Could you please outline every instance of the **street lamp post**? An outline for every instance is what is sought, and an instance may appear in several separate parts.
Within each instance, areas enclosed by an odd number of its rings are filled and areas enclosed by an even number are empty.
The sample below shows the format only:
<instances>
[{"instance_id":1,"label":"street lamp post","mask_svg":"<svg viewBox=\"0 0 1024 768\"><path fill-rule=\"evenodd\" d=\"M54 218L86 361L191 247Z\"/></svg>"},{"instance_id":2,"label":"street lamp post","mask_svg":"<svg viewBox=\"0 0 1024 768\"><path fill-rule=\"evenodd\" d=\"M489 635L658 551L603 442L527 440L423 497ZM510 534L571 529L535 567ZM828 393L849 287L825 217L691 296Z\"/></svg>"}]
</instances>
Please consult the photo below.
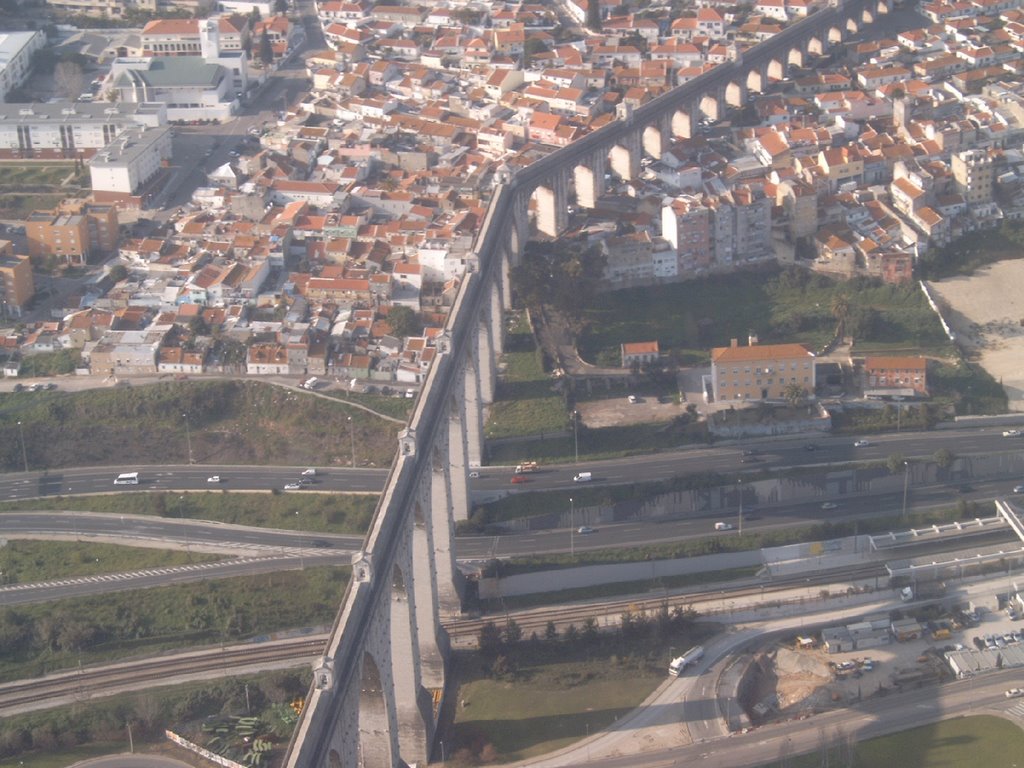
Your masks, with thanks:
<instances>
[{"instance_id":1,"label":"street lamp post","mask_svg":"<svg viewBox=\"0 0 1024 768\"><path fill-rule=\"evenodd\" d=\"M23 461L24 471L27 473L29 469L27 457L26 447L22 421L21 423L20 419L17 423L19 430Z\"/></svg>"},{"instance_id":2,"label":"street lamp post","mask_svg":"<svg viewBox=\"0 0 1024 768\"><path fill-rule=\"evenodd\" d=\"M354 427L352 418L350 415L347 419L350 433L351 451L351 465L354 469L356 465L354 435Z\"/></svg>"},{"instance_id":3,"label":"street lamp post","mask_svg":"<svg viewBox=\"0 0 1024 768\"><path fill-rule=\"evenodd\" d=\"M190 426L188 414L183 412L182 416L185 422L188 457L188 461L190 465L194 464L194 460L190 435Z\"/></svg>"},{"instance_id":4,"label":"street lamp post","mask_svg":"<svg viewBox=\"0 0 1024 768\"><path fill-rule=\"evenodd\" d=\"M574 559L574 534L575 530L574 525L574 501L572 497L569 498L571 507L570 514L570 554Z\"/></svg>"},{"instance_id":5,"label":"street lamp post","mask_svg":"<svg viewBox=\"0 0 1024 768\"><path fill-rule=\"evenodd\" d=\"M907 500L909 476L909 461L904 461L905 474L903 494L902 515L905 519L907 512Z\"/></svg>"},{"instance_id":6,"label":"street lamp post","mask_svg":"<svg viewBox=\"0 0 1024 768\"><path fill-rule=\"evenodd\" d=\"M738 478L739 492L738 521L738 534L742 536L743 516L743 501L742 478Z\"/></svg>"},{"instance_id":7,"label":"street lamp post","mask_svg":"<svg viewBox=\"0 0 1024 768\"><path fill-rule=\"evenodd\" d=\"M577 465L579 461L578 440L578 427L579 413L577 409L572 412L574 439L574 450L575 462Z\"/></svg>"}]
</instances>

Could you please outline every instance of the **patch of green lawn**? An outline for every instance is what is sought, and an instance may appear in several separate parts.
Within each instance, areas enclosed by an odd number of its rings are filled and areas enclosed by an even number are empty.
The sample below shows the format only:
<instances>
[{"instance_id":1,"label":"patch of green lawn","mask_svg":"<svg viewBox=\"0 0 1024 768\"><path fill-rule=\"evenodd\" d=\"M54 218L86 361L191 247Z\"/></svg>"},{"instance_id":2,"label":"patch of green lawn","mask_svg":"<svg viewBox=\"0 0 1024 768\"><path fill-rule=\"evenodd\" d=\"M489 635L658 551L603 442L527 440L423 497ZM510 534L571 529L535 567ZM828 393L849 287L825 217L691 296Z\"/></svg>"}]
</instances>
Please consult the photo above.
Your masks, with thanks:
<instances>
[{"instance_id":1,"label":"patch of green lawn","mask_svg":"<svg viewBox=\"0 0 1024 768\"><path fill-rule=\"evenodd\" d=\"M732 338L744 339L753 331L762 343L803 343L816 350L830 340L835 330L834 301L837 296L846 297L848 332L856 336L859 344L885 344L901 348L950 350L937 319L917 285L895 286L864 279L839 281L798 268L783 270L774 267L709 277L669 285L602 293L600 306L588 308L586 315L587 328L579 342L580 353L586 360L600 364L618 365L620 344L628 342L658 340L662 351L692 361L695 354L705 361L712 346L727 346Z\"/></svg>"},{"instance_id":2,"label":"patch of green lawn","mask_svg":"<svg viewBox=\"0 0 1024 768\"><path fill-rule=\"evenodd\" d=\"M902 768L963 768L969 766L1009 766L1015 762L1009 756L1024 755L1024 733L1018 725L1005 719L988 716L975 716L948 720L891 735L853 744L853 762L833 763L848 765L852 768L873 768L898 765ZM785 764L791 768L813 768L828 764L819 752L787 760ZM779 768L781 763L772 763L765 768ZM834 758L839 750L832 749Z\"/></svg>"},{"instance_id":3,"label":"patch of green lawn","mask_svg":"<svg viewBox=\"0 0 1024 768\"><path fill-rule=\"evenodd\" d=\"M323 567L214 580L9 607L0 610L0 635L6 652L0 658L0 680L5 681L34 677L80 664L92 664L179 648L232 642L294 628L329 625L335 617L350 576L349 567Z\"/></svg>"},{"instance_id":4,"label":"patch of green lawn","mask_svg":"<svg viewBox=\"0 0 1024 768\"><path fill-rule=\"evenodd\" d=\"M110 544L79 542L15 540L7 542L0 550L0 569L4 584L21 584L68 577L81 577L147 568L171 567L199 562L209 562L226 559L223 555L193 553L171 550L129 547Z\"/></svg>"},{"instance_id":5,"label":"patch of green lawn","mask_svg":"<svg viewBox=\"0 0 1024 768\"><path fill-rule=\"evenodd\" d=\"M540 357L535 349L505 352L502 359L506 369L498 384L495 401L491 407L485 433L488 438L498 438L561 431L569 428L569 419L562 395L554 389L554 381L544 372Z\"/></svg>"},{"instance_id":6,"label":"patch of green lawn","mask_svg":"<svg viewBox=\"0 0 1024 768\"><path fill-rule=\"evenodd\" d=\"M361 534L366 532L377 502L377 495L366 494L274 493L248 493L223 491L215 492L155 493L129 493L72 497L49 497L0 503L0 512L35 510L69 510L121 514L155 515L168 518L199 519L250 526L312 531Z\"/></svg>"},{"instance_id":7,"label":"patch of green lawn","mask_svg":"<svg viewBox=\"0 0 1024 768\"><path fill-rule=\"evenodd\" d=\"M459 657L457 674L461 682L457 699L466 705L458 707L448 756L463 759L460 750L478 754L489 743L501 761L511 761L539 755L558 749L607 727L636 707L666 679L664 667L649 663L647 659L596 653L587 660L521 665L517 679L513 682L485 677L481 672L482 660L476 655Z\"/></svg>"}]
</instances>

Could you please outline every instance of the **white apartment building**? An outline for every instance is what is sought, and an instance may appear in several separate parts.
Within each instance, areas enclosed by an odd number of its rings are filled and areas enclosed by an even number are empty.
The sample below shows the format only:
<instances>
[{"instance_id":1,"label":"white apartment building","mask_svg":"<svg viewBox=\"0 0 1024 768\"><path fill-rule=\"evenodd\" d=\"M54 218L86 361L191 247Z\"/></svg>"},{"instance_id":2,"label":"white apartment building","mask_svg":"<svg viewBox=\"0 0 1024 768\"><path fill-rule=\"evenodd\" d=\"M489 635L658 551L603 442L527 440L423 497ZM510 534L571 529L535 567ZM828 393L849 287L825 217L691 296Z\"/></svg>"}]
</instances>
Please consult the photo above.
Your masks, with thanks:
<instances>
[{"instance_id":1,"label":"white apartment building","mask_svg":"<svg viewBox=\"0 0 1024 768\"><path fill-rule=\"evenodd\" d=\"M0 158L29 157L37 159L71 157L89 157L113 141L129 127L160 127L167 123L166 106L158 103L65 103L0 104Z\"/></svg>"},{"instance_id":2,"label":"white apartment building","mask_svg":"<svg viewBox=\"0 0 1024 768\"><path fill-rule=\"evenodd\" d=\"M0 105L4 102L8 93L22 84L30 73L32 57L34 53L44 47L47 38L41 31L30 31L28 32L0 32Z\"/></svg>"},{"instance_id":3,"label":"white apartment building","mask_svg":"<svg viewBox=\"0 0 1024 768\"><path fill-rule=\"evenodd\" d=\"M120 202L129 203L160 170L165 160L170 160L172 153L171 131L166 127L153 128L131 128L122 133L116 140L94 156L90 164L92 189L96 200L102 202Z\"/></svg>"}]
</instances>

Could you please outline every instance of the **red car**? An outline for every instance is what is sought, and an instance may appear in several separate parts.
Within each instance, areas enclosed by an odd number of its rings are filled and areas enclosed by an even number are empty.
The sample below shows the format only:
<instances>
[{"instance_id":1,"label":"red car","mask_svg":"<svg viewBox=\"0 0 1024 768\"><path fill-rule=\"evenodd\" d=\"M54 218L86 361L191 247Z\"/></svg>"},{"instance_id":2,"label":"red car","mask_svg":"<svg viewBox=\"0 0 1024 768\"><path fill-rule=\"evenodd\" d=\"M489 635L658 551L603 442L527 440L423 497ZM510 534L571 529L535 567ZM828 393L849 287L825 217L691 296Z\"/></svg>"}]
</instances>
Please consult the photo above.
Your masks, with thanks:
<instances>
[{"instance_id":1,"label":"red car","mask_svg":"<svg viewBox=\"0 0 1024 768\"><path fill-rule=\"evenodd\" d=\"M516 484L527 483L528 479L525 475L517 474L512 476L511 483Z\"/></svg>"}]
</instances>

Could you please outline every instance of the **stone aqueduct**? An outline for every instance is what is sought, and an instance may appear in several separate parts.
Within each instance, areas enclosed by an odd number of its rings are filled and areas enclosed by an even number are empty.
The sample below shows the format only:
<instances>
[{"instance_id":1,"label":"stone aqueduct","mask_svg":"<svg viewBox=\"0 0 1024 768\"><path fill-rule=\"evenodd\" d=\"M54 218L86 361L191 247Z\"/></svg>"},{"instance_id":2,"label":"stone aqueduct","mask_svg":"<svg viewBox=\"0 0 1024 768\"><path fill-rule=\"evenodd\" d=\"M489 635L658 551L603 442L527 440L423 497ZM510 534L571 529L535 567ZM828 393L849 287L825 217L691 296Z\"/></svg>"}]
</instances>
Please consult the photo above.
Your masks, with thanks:
<instances>
[{"instance_id":1,"label":"stone aqueduct","mask_svg":"<svg viewBox=\"0 0 1024 768\"><path fill-rule=\"evenodd\" d=\"M483 406L492 401L496 382L496 358L502 349L502 313L510 301L509 268L517 261L530 232L528 210L531 197L536 198L536 229L552 238L567 228L571 187L579 208L595 207L609 170L624 180L636 179L644 153L658 159L672 136L687 137L700 114L716 119L773 80L783 79L789 66L802 66L809 55L821 55L890 11L889 0L846 0L822 9L757 46L636 109L620 109L617 120L513 174L504 169L496 174L496 186L474 248L475 260L462 285L443 334L437 340L438 353L399 446L362 552L353 559L353 573L285 760L287 768L387 768L428 761L433 749L449 650L441 619L459 615L461 582L454 555L454 522L469 515L468 472L480 464L483 447Z\"/></svg>"}]
</instances>

